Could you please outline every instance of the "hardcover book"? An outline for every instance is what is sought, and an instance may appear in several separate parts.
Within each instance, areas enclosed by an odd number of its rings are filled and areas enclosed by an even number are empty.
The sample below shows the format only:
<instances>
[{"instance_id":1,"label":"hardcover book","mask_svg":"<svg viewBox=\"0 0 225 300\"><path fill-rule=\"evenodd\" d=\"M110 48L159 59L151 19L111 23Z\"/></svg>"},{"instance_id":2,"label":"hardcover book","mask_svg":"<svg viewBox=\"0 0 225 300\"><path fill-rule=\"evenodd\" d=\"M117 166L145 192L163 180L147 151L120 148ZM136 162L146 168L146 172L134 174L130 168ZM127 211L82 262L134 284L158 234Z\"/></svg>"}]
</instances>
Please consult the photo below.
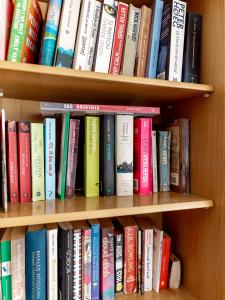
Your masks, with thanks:
<instances>
[{"instance_id":1,"label":"hardcover book","mask_svg":"<svg viewBox=\"0 0 225 300\"><path fill-rule=\"evenodd\" d=\"M163 231L156 228L154 228L153 233L153 289L155 292L159 292L160 282L161 260L162 262L162 251L163 235Z\"/></svg>"},{"instance_id":2,"label":"hardcover book","mask_svg":"<svg viewBox=\"0 0 225 300\"><path fill-rule=\"evenodd\" d=\"M181 277L181 263L179 259L178 259L172 252L170 256L169 269L169 278L168 282L169 288L174 289L178 289L180 285Z\"/></svg>"},{"instance_id":3,"label":"hardcover book","mask_svg":"<svg viewBox=\"0 0 225 300\"><path fill-rule=\"evenodd\" d=\"M0 14L0 46L1 44L0 51L0 61L5 60L6 60L7 56L9 39L11 27L13 12L14 5L12 1L10 0L1 0L0 7L1 5Z\"/></svg>"},{"instance_id":4,"label":"hardcover book","mask_svg":"<svg viewBox=\"0 0 225 300\"><path fill-rule=\"evenodd\" d=\"M124 277L123 279L124 267L124 257L123 252L124 242L124 238L122 230L117 226L115 225L114 233L115 261L115 293L118 294L122 293L123 291L123 283Z\"/></svg>"},{"instance_id":5,"label":"hardcover book","mask_svg":"<svg viewBox=\"0 0 225 300\"><path fill-rule=\"evenodd\" d=\"M156 131L152 131L152 167L153 183L153 193L158 192L158 176L157 159L157 148L156 135Z\"/></svg>"},{"instance_id":6,"label":"hardcover book","mask_svg":"<svg viewBox=\"0 0 225 300\"><path fill-rule=\"evenodd\" d=\"M2 199L3 209L6 213L8 210L8 197L7 178L7 169L6 150L6 135L5 124L6 120L5 111L3 108L1 111L1 167L2 185Z\"/></svg>"},{"instance_id":7,"label":"hardcover book","mask_svg":"<svg viewBox=\"0 0 225 300\"><path fill-rule=\"evenodd\" d=\"M164 289L167 288L168 275L169 263L170 256L171 238L165 233L163 234L162 249L162 259L161 263L160 280L160 289Z\"/></svg>"}]
</instances>

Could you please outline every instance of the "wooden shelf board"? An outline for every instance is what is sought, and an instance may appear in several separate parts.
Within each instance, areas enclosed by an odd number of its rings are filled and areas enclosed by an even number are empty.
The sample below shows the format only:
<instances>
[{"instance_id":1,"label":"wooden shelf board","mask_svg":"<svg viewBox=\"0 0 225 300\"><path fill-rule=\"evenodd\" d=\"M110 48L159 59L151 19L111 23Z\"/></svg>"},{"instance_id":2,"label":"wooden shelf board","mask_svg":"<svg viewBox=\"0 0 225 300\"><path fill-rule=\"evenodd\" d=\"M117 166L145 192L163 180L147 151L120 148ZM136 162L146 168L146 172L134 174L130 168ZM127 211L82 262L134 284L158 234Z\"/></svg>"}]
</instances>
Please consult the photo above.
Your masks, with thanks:
<instances>
[{"instance_id":1,"label":"wooden shelf board","mask_svg":"<svg viewBox=\"0 0 225 300\"><path fill-rule=\"evenodd\" d=\"M208 199L192 195L184 195L171 192L166 193L156 193L151 196L140 196L110 197L104 198L100 197L86 198L82 196L77 196L72 199L68 199L64 201L59 200L49 201L42 201L26 203L21 203L9 204L9 209L8 213L0 212L0 228L36 224L42 224L67 221L88 219L119 216L126 215L133 215L149 213L153 213L173 211L202 208L208 208L213 206L213 201Z\"/></svg>"},{"instance_id":2,"label":"wooden shelf board","mask_svg":"<svg viewBox=\"0 0 225 300\"><path fill-rule=\"evenodd\" d=\"M136 77L117 75L119 76L92 72L78 71L69 69L19 63L5 62L0 62L0 90L3 91L4 97L8 98L34 100L50 101L94 103L101 104L105 103L129 105L135 104L138 105L153 105L157 106L166 104L166 105L199 97L203 97L212 93L214 89L211 85L183 83Z\"/></svg>"}]
</instances>

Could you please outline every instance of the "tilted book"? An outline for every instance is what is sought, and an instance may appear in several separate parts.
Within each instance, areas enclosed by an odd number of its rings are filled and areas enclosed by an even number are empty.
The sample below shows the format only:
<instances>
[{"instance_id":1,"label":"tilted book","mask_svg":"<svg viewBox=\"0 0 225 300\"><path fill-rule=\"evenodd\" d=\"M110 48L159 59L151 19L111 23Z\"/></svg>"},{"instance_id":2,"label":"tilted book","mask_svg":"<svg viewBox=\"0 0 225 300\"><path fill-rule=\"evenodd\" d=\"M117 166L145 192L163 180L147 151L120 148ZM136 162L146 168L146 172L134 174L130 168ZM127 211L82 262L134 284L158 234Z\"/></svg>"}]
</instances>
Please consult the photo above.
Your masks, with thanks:
<instances>
[{"instance_id":1,"label":"tilted book","mask_svg":"<svg viewBox=\"0 0 225 300\"><path fill-rule=\"evenodd\" d=\"M1 0L0 21L0 46L1 44L0 51L0 61L5 60L6 60L7 56L9 39L11 27L13 13L14 5L12 1L10 0Z\"/></svg>"},{"instance_id":2,"label":"tilted book","mask_svg":"<svg viewBox=\"0 0 225 300\"><path fill-rule=\"evenodd\" d=\"M153 193L158 192L158 175L157 158L157 148L156 135L156 131L152 131L152 166L153 182Z\"/></svg>"},{"instance_id":3,"label":"tilted book","mask_svg":"<svg viewBox=\"0 0 225 300\"><path fill-rule=\"evenodd\" d=\"M170 256L169 267L169 273L168 284L169 288L174 289L178 289L180 285L181 279L181 263L179 259L178 259L172 252Z\"/></svg>"},{"instance_id":4,"label":"tilted book","mask_svg":"<svg viewBox=\"0 0 225 300\"><path fill-rule=\"evenodd\" d=\"M1 164L2 188L2 199L3 209L6 213L8 209L8 196L7 177L7 168L6 149L6 135L5 124L6 120L5 111L3 108L1 111Z\"/></svg>"},{"instance_id":5,"label":"tilted book","mask_svg":"<svg viewBox=\"0 0 225 300\"><path fill-rule=\"evenodd\" d=\"M122 231L119 227L115 225L114 232L114 237L115 257L115 290L116 294L119 294L123 292L123 279L124 271L124 256L123 252L124 242L124 236Z\"/></svg>"},{"instance_id":6,"label":"tilted book","mask_svg":"<svg viewBox=\"0 0 225 300\"><path fill-rule=\"evenodd\" d=\"M160 289L164 289L167 288L168 277L169 261L170 257L171 239L166 233L163 234L162 251L162 259L161 263L160 280Z\"/></svg>"},{"instance_id":7,"label":"tilted book","mask_svg":"<svg viewBox=\"0 0 225 300\"><path fill-rule=\"evenodd\" d=\"M163 235L163 231L156 228L154 228L153 233L153 289L155 292L159 292L160 282L161 260L162 262L162 251Z\"/></svg>"}]
</instances>

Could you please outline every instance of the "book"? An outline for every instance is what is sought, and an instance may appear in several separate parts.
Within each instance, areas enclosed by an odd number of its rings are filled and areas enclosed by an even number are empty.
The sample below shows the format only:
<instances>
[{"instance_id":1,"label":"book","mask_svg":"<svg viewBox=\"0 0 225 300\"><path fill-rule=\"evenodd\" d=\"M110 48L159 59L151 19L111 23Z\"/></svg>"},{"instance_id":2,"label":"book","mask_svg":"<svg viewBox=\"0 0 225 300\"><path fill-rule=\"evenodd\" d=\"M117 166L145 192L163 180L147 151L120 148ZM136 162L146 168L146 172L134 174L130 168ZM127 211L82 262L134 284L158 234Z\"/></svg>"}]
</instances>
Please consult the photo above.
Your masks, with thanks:
<instances>
[{"instance_id":1,"label":"book","mask_svg":"<svg viewBox=\"0 0 225 300\"><path fill-rule=\"evenodd\" d=\"M25 235L25 267L26 273L25 271L26 285L26 300L31 300L46 299L47 294L46 293L46 260L46 230L43 225L33 225L29 226Z\"/></svg>"},{"instance_id":2,"label":"book","mask_svg":"<svg viewBox=\"0 0 225 300\"><path fill-rule=\"evenodd\" d=\"M185 29L186 11L186 2L179 0L171 0L169 3L165 4L163 12L159 51L157 73L157 79L167 79L172 81L176 81L180 82L182 77L183 52L184 44Z\"/></svg>"},{"instance_id":3,"label":"book","mask_svg":"<svg viewBox=\"0 0 225 300\"><path fill-rule=\"evenodd\" d=\"M126 34L125 41L123 57L121 72L122 75L127 75L132 76L134 75L135 61L137 50L138 41L139 35L140 24L141 14L141 10L133 5L131 3L129 6L129 13L128 17Z\"/></svg>"},{"instance_id":4,"label":"book","mask_svg":"<svg viewBox=\"0 0 225 300\"><path fill-rule=\"evenodd\" d=\"M118 2L117 12L117 16L116 20L114 37L112 49L110 65L109 69L109 73L112 74L116 75L120 74L122 59L124 44L126 29L127 23L128 11L129 7L128 4L122 2Z\"/></svg>"},{"instance_id":5,"label":"book","mask_svg":"<svg viewBox=\"0 0 225 300\"><path fill-rule=\"evenodd\" d=\"M25 240L26 226L21 226L23 227L16 227L12 229L11 236L11 267L12 287L12 299L18 300L25 299Z\"/></svg>"},{"instance_id":6,"label":"book","mask_svg":"<svg viewBox=\"0 0 225 300\"><path fill-rule=\"evenodd\" d=\"M201 42L202 20L202 16L198 14L190 12L186 14L186 26L185 24L186 29L185 34L184 49L183 66L183 70L182 81L186 82L195 83L199 83L200 81L200 62Z\"/></svg>"},{"instance_id":7,"label":"book","mask_svg":"<svg viewBox=\"0 0 225 300\"><path fill-rule=\"evenodd\" d=\"M161 27L163 10L164 5L164 1L160 0L154 0L154 1L151 8L152 8L152 15L151 28L149 42L148 52L148 56L146 70L146 77L155 79L157 75L157 70L158 56L160 40Z\"/></svg>"},{"instance_id":8,"label":"book","mask_svg":"<svg viewBox=\"0 0 225 300\"><path fill-rule=\"evenodd\" d=\"M119 196L129 195L133 195L133 116L129 115L116 115L115 124L116 128L115 132L116 136L115 141L116 165L116 195Z\"/></svg>"},{"instance_id":9,"label":"book","mask_svg":"<svg viewBox=\"0 0 225 300\"><path fill-rule=\"evenodd\" d=\"M163 235L163 231L159 229L155 228L154 227L153 234L153 289L155 292L159 292L160 282L161 263L162 259L162 251Z\"/></svg>"},{"instance_id":10,"label":"book","mask_svg":"<svg viewBox=\"0 0 225 300\"><path fill-rule=\"evenodd\" d=\"M7 168L6 149L6 134L5 125L6 119L5 110L3 109L1 109L1 167L2 185L2 199L3 209L6 213L8 210L8 201L7 174Z\"/></svg>"},{"instance_id":11,"label":"book","mask_svg":"<svg viewBox=\"0 0 225 300\"><path fill-rule=\"evenodd\" d=\"M124 238L122 230L117 226L115 224L114 231L114 245L115 251L114 249L115 257L115 293L118 294L122 293L123 291L123 283L124 259L123 251L124 243Z\"/></svg>"},{"instance_id":12,"label":"book","mask_svg":"<svg viewBox=\"0 0 225 300\"><path fill-rule=\"evenodd\" d=\"M137 240L137 294L139 295L144 294L144 288L143 284L144 282L144 278L142 262L142 257L143 243L142 232L140 228L141 227L138 227Z\"/></svg>"},{"instance_id":13,"label":"book","mask_svg":"<svg viewBox=\"0 0 225 300\"><path fill-rule=\"evenodd\" d=\"M80 16L79 19L79 23L76 42L74 55L73 68L79 70L86 70L88 61L89 48L93 22L95 9L95 0L83 0L81 6Z\"/></svg>"},{"instance_id":14,"label":"book","mask_svg":"<svg viewBox=\"0 0 225 300\"><path fill-rule=\"evenodd\" d=\"M14 5L12 1L10 0L1 0L0 3L1 8L0 13L0 45L1 43L0 52L0 61L5 60L6 60L7 56L9 39L11 27L13 12Z\"/></svg>"},{"instance_id":15,"label":"book","mask_svg":"<svg viewBox=\"0 0 225 300\"><path fill-rule=\"evenodd\" d=\"M32 197L31 192L31 138L30 123L25 121L20 121L17 123L18 137L18 151L19 173L19 181L20 201L23 202L30 202Z\"/></svg>"},{"instance_id":16,"label":"book","mask_svg":"<svg viewBox=\"0 0 225 300\"><path fill-rule=\"evenodd\" d=\"M17 145L17 136L16 121L8 121L7 124L7 149L8 169L8 176L9 194L9 198L10 202L14 203L19 202L19 185L18 170L18 166Z\"/></svg>"},{"instance_id":17,"label":"book","mask_svg":"<svg viewBox=\"0 0 225 300\"><path fill-rule=\"evenodd\" d=\"M147 7L148 6L143 5L141 8L140 30L139 35L138 44L135 63L135 70L134 72L135 76L141 77L145 77L146 69L148 54L148 50L149 40L151 25L152 9Z\"/></svg>"},{"instance_id":18,"label":"book","mask_svg":"<svg viewBox=\"0 0 225 300\"><path fill-rule=\"evenodd\" d=\"M45 200L44 178L44 152L43 131L43 124L39 123L31 123L31 164L32 186L32 200L35 201L41 200Z\"/></svg>"},{"instance_id":19,"label":"book","mask_svg":"<svg viewBox=\"0 0 225 300\"><path fill-rule=\"evenodd\" d=\"M75 187L75 191L80 193L84 194L84 150L85 132L85 122L84 118L80 117L79 120L80 120L79 133L78 149L77 166L76 176Z\"/></svg>"},{"instance_id":20,"label":"book","mask_svg":"<svg viewBox=\"0 0 225 300\"><path fill-rule=\"evenodd\" d=\"M67 165L66 186L66 197L69 198L73 197L75 193L76 170L77 166L78 148L79 130L80 120L76 119L70 119L69 133L67 161Z\"/></svg>"},{"instance_id":21,"label":"book","mask_svg":"<svg viewBox=\"0 0 225 300\"><path fill-rule=\"evenodd\" d=\"M157 148L156 135L156 131L152 131L152 167L153 183L153 191L154 193L158 192L158 176L157 159Z\"/></svg>"},{"instance_id":22,"label":"book","mask_svg":"<svg viewBox=\"0 0 225 300\"><path fill-rule=\"evenodd\" d=\"M49 2L47 14L46 21L43 33L41 47L39 57L39 64L43 65L52 66L54 63L55 52L59 27L60 17L62 5L63 0L50 0Z\"/></svg>"},{"instance_id":23,"label":"book","mask_svg":"<svg viewBox=\"0 0 225 300\"><path fill-rule=\"evenodd\" d=\"M99 28L98 39L96 46L96 50L94 67L94 71L97 72L108 73L109 71L110 62L114 35L115 25L116 21L117 9L116 4L114 0L105 0L103 1L101 17Z\"/></svg>"},{"instance_id":24,"label":"book","mask_svg":"<svg viewBox=\"0 0 225 300\"><path fill-rule=\"evenodd\" d=\"M160 289L163 289L167 288L168 275L169 263L170 255L171 239L164 231L163 235L162 248L162 259L161 263L160 280Z\"/></svg>"},{"instance_id":25,"label":"book","mask_svg":"<svg viewBox=\"0 0 225 300\"><path fill-rule=\"evenodd\" d=\"M114 151L115 145L115 119L114 115L103 115L101 118L101 128L100 135L101 133L100 152L100 192L101 196L113 196L115 193L115 182L114 178L115 170L115 149Z\"/></svg>"},{"instance_id":26,"label":"book","mask_svg":"<svg viewBox=\"0 0 225 300\"><path fill-rule=\"evenodd\" d=\"M47 299L50 300L57 300L58 298L58 228L57 224L47 224L46 227L46 243L47 251L46 249L47 255Z\"/></svg>"},{"instance_id":27,"label":"book","mask_svg":"<svg viewBox=\"0 0 225 300\"><path fill-rule=\"evenodd\" d=\"M59 299L68 300L74 299L73 298L73 228L70 222L66 222L62 223L59 223L58 226L58 285Z\"/></svg>"},{"instance_id":28,"label":"book","mask_svg":"<svg viewBox=\"0 0 225 300\"><path fill-rule=\"evenodd\" d=\"M7 60L9 61L16 62L35 63L36 61L38 44L43 22L41 10L39 4L38 0L16 0L13 16L9 45Z\"/></svg>"},{"instance_id":29,"label":"book","mask_svg":"<svg viewBox=\"0 0 225 300\"><path fill-rule=\"evenodd\" d=\"M65 198L66 184L66 172L67 160L68 148L69 128L70 118L70 114L67 112L62 115L62 129L61 133L60 152L60 158L58 176L58 180L57 193L60 200L64 200Z\"/></svg>"},{"instance_id":30,"label":"book","mask_svg":"<svg viewBox=\"0 0 225 300\"><path fill-rule=\"evenodd\" d=\"M90 197L99 196L99 140L100 122L99 117L89 116L85 116L85 133L84 156L84 191L86 197Z\"/></svg>"},{"instance_id":31,"label":"book","mask_svg":"<svg viewBox=\"0 0 225 300\"><path fill-rule=\"evenodd\" d=\"M53 118L46 118L44 121L44 134L45 156L45 196L46 200L53 200L55 199L55 195L56 183L55 185L56 177L56 173L55 168L56 160L55 155L56 157L56 120Z\"/></svg>"},{"instance_id":32,"label":"book","mask_svg":"<svg viewBox=\"0 0 225 300\"><path fill-rule=\"evenodd\" d=\"M141 195L147 195L152 194L152 186L153 182L152 177L152 141L151 137L152 133L152 119L148 118L136 118L134 121L134 193Z\"/></svg>"},{"instance_id":33,"label":"book","mask_svg":"<svg viewBox=\"0 0 225 300\"><path fill-rule=\"evenodd\" d=\"M181 277L181 263L179 259L172 253L171 253L170 257L169 266L169 277L168 284L169 288L174 289L178 289L180 285Z\"/></svg>"},{"instance_id":34,"label":"book","mask_svg":"<svg viewBox=\"0 0 225 300\"><path fill-rule=\"evenodd\" d=\"M55 59L55 66L60 67L72 68L73 62L75 43L77 31L79 15L80 10L81 0L70 0L68 1L64 1L62 5L62 10L60 20L59 30L57 40Z\"/></svg>"}]
</instances>

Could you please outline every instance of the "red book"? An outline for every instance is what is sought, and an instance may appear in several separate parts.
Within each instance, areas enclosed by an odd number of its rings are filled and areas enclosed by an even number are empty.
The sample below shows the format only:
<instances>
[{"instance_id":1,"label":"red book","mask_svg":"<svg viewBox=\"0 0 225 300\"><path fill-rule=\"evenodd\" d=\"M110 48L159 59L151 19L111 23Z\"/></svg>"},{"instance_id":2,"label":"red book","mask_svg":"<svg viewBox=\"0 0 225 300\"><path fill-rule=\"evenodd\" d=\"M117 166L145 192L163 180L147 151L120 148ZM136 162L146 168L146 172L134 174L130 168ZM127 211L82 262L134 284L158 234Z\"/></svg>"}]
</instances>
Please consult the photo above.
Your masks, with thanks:
<instances>
[{"instance_id":1,"label":"red book","mask_svg":"<svg viewBox=\"0 0 225 300\"><path fill-rule=\"evenodd\" d=\"M14 121L8 121L7 126L7 149L8 169L8 176L9 194L9 198L12 203L19 202L19 194L18 173L18 168L17 147L17 141L16 122Z\"/></svg>"},{"instance_id":2,"label":"red book","mask_svg":"<svg viewBox=\"0 0 225 300\"><path fill-rule=\"evenodd\" d=\"M128 5L124 3L120 2L119 2L118 6L117 15L114 38L111 57L109 72L111 74L117 75L120 74L121 64L123 52L124 43L126 28L128 12Z\"/></svg>"},{"instance_id":3,"label":"red book","mask_svg":"<svg viewBox=\"0 0 225 300\"><path fill-rule=\"evenodd\" d=\"M19 167L20 189L20 201L23 202L27 202L31 201L31 155L30 150L31 152L30 145L30 123L21 121L19 122L18 123L18 153Z\"/></svg>"},{"instance_id":4,"label":"red book","mask_svg":"<svg viewBox=\"0 0 225 300\"><path fill-rule=\"evenodd\" d=\"M152 193L153 186L152 169L152 119L148 118L138 118L134 120L134 193L141 195L148 195Z\"/></svg>"},{"instance_id":5,"label":"red book","mask_svg":"<svg viewBox=\"0 0 225 300\"><path fill-rule=\"evenodd\" d=\"M168 278L169 261L170 257L171 239L166 233L163 233L162 253L161 267L160 278L160 289L164 289L167 288Z\"/></svg>"}]
</instances>

